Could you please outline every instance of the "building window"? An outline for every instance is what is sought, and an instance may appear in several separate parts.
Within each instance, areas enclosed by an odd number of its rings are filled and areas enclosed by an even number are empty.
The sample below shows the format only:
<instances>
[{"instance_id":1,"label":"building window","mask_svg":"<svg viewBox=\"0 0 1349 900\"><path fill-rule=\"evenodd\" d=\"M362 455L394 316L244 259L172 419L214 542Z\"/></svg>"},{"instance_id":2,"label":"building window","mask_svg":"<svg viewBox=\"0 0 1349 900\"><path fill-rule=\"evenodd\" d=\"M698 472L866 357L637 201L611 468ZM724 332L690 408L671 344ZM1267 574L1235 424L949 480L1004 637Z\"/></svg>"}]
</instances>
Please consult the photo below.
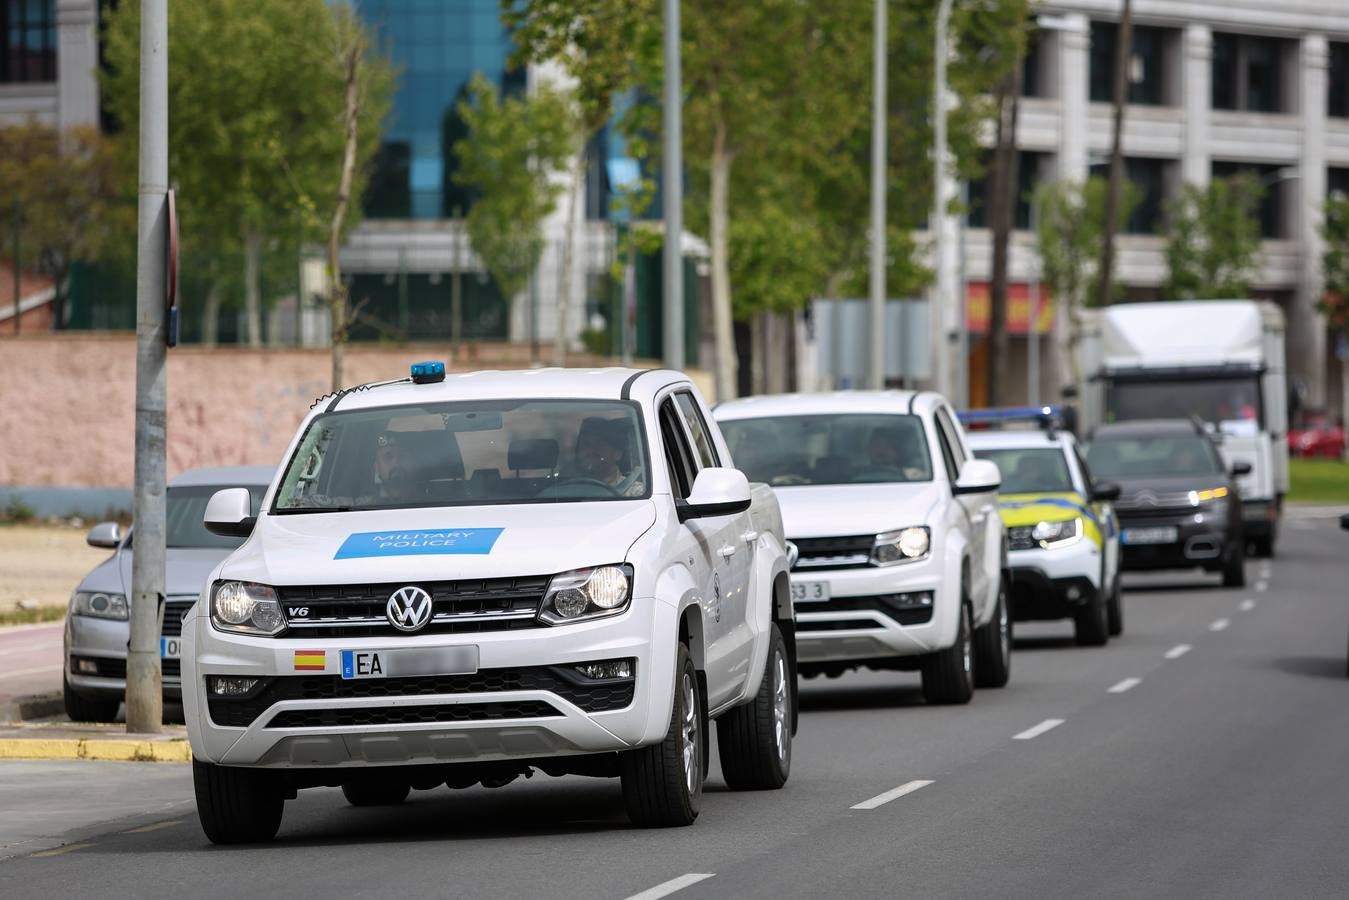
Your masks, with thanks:
<instances>
[{"instance_id":1,"label":"building window","mask_svg":"<svg viewBox=\"0 0 1349 900\"><path fill-rule=\"evenodd\" d=\"M1125 157L1125 177L1135 190L1138 201L1124 227L1124 233L1146 235L1162 233L1164 221L1164 206L1168 193L1167 189L1169 170L1175 166L1174 162L1158 159L1135 157ZM1091 166L1092 177L1109 178L1109 163Z\"/></svg>"},{"instance_id":2,"label":"building window","mask_svg":"<svg viewBox=\"0 0 1349 900\"><path fill-rule=\"evenodd\" d=\"M1035 190L1043 180L1042 171L1049 157L1047 153L1031 151L1017 151L1016 202L1013 220L1014 230L1030 230L1033 226L1032 203ZM969 183L967 223L970 228L991 228L988 218L988 167L993 156L990 150L985 157L985 167L983 175Z\"/></svg>"},{"instance_id":3,"label":"building window","mask_svg":"<svg viewBox=\"0 0 1349 900\"><path fill-rule=\"evenodd\" d=\"M1144 105L1166 105L1165 80L1167 76L1166 51L1169 29L1135 25L1132 31L1130 62L1128 69L1128 103ZM1095 102L1113 102L1114 67L1118 50L1119 25L1107 22L1092 22L1090 45L1090 99Z\"/></svg>"},{"instance_id":4,"label":"building window","mask_svg":"<svg viewBox=\"0 0 1349 900\"><path fill-rule=\"evenodd\" d=\"M1328 116L1340 118L1349 118L1349 43L1333 43L1329 43L1328 103Z\"/></svg>"},{"instance_id":5,"label":"building window","mask_svg":"<svg viewBox=\"0 0 1349 900\"><path fill-rule=\"evenodd\" d=\"M1339 195L1349 200L1349 168L1340 168L1330 167L1327 173L1327 195L1331 197Z\"/></svg>"},{"instance_id":6,"label":"building window","mask_svg":"<svg viewBox=\"0 0 1349 900\"><path fill-rule=\"evenodd\" d=\"M1258 112L1290 112L1283 90L1283 61L1291 46L1288 40L1222 33L1214 33L1212 49L1212 108L1217 109Z\"/></svg>"},{"instance_id":7,"label":"building window","mask_svg":"<svg viewBox=\"0 0 1349 900\"><path fill-rule=\"evenodd\" d=\"M1044 63L1044 34L1037 30L1028 35L1026 50L1023 60L1022 83L1021 95L1025 97L1046 97L1044 80L1041 76Z\"/></svg>"},{"instance_id":8,"label":"building window","mask_svg":"<svg viewBox=\"0 0 1349 900\"><path fill-rule=\"evenodd\" d=\"M1285 192L1288 188L1288 180L1280 177L1280 172L1284 167L1273 164L1266 164L1214 161L1211 168L1213 179L1228 178L1240 175L1248 175L1260 184L1261 197L1257 214L1260 225L1261 237L1267 239L1281 239L1288 236L1283 214Z\"/></svg>"},{"instance_id":9,"label":"building window","mask_svg":"<svg viewBox=\"0 0 1349 900\"><path fill-rule=\"evenodd\" d=\"M56 78L56 55L55 0L0 0L0 83L27 82L54 82Z\"/></svg>"}]
</instances>

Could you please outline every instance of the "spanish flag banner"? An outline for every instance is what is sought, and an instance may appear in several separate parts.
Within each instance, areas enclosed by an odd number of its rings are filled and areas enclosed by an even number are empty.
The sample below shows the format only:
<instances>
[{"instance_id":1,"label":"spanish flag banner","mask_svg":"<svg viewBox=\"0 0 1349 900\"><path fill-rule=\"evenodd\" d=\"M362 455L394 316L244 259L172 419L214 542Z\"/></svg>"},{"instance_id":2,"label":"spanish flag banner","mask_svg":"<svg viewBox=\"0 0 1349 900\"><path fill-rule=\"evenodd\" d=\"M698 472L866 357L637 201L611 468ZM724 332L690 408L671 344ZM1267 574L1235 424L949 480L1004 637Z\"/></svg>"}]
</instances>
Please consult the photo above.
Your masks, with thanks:
<instances>
[{"instance_id":1,"label":"spanish flag banner","mask_svg":"<svg viewBox=\"0 0 1349 900\"><path fill-rule=\"evenodd\" d=\"M305 670L323 671L326 667L326 650L296 650L294 654L294 669L298 671Z\"/></svg>"}]
</instances>

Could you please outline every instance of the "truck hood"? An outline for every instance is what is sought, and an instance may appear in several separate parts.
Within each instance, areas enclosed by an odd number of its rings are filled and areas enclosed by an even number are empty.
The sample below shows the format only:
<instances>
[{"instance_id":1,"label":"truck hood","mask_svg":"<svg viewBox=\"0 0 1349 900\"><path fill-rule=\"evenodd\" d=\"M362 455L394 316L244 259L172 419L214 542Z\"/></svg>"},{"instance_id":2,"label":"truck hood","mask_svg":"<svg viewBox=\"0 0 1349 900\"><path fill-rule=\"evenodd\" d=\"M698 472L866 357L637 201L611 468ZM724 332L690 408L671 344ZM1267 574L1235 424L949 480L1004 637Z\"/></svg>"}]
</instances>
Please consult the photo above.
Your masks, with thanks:
<instances>
[{"instance_id":1,"label":"truck hood","mask_svg":"<svg viewBox=\"0 0 1349 900\"><path fill-rule=\"evenodd\" d=\"M917 483L796 486L775 488L782 514L785 533L789 539L873 534L913 525L927 524L932 509L942 496L944 490L934 482Z\"/></svg>"},{"instance_id":2,"label":"truck hood","mask_svg":"<svg viewBox=\"0 0 1349 900\"><path fill-rule=\"evenodd\" d=\"M551 574L576 568L624 561L631 545L656 522L652 500L411 509L262 516L251 538L231 556L222 570L222 577L280 585L447 580Z\"/></svg>"}]
</instances>

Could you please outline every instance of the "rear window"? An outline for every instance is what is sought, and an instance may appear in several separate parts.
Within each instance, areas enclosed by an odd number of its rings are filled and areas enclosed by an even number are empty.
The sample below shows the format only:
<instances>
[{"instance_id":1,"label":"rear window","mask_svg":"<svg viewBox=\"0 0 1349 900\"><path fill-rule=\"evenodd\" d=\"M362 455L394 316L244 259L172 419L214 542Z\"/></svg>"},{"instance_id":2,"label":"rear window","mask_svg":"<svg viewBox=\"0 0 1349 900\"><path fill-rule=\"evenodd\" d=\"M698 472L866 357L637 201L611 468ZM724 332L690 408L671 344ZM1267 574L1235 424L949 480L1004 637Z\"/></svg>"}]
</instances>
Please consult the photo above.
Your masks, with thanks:
<instances>
[{"instance_id":1,"label":"rear window","mask_svg":"<svg viewBox=\"0 0 1349 900\"><path fill-rule=\"evenodd\" d=\"M917 416L882 414L820 414L796 416L768 417L723 421L719 424L736 466L751 480L777 486L912 482L932 481L932 466L923 424Z\"/></svg>"}]
</instances>

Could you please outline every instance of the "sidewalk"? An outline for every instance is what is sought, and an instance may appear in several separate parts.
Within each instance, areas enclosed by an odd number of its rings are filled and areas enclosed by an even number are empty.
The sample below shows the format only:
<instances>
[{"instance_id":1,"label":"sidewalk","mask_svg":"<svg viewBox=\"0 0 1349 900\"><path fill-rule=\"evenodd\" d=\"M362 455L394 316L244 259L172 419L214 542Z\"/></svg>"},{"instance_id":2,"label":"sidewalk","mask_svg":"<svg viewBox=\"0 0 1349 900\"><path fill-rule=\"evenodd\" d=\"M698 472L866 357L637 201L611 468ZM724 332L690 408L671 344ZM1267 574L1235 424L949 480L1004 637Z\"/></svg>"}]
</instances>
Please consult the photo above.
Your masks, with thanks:
<instances>
[{"instance_id":1,"label":"sidewalk","mask_svg":"<svg viewBox=\"0 0 1349 900\"><path fill-rule=\"evenodd\" d=\"M149 735L128 734L122 724L78 724L56 721L0 724L0 759L97 760L159 762L187 762L192 760L185 727L166 725L161 734Z\"/></svg>"}]
</instances>

